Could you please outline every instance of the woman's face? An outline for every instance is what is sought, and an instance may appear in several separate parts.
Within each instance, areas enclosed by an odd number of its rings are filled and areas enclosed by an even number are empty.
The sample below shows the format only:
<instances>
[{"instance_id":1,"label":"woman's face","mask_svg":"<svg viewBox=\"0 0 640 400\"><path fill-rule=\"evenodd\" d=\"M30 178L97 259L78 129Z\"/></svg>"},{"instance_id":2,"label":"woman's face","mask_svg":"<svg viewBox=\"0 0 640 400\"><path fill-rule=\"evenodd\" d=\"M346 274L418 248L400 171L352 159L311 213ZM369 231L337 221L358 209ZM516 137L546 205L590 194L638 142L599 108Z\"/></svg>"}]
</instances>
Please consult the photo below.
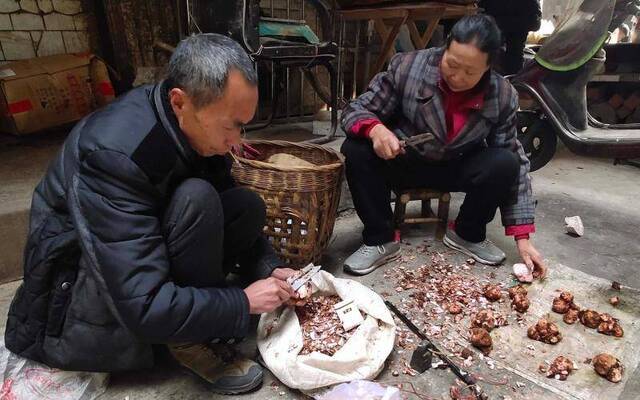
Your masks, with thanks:
<instances>
[{"instance_id":1,"label":"woman's face","mask_svg":"<svg viewBox=\"0 0 640 400\"><path fill-rule=\"evenodd\" d=\"M441 73L443 78L451 90L455 92L465 91L471 89L477 85L485 73L490 67L488 63L488 54L483 52L472 44L463 44L453 41L445 52L441 64Z\"/></svg>"}]
</instances>

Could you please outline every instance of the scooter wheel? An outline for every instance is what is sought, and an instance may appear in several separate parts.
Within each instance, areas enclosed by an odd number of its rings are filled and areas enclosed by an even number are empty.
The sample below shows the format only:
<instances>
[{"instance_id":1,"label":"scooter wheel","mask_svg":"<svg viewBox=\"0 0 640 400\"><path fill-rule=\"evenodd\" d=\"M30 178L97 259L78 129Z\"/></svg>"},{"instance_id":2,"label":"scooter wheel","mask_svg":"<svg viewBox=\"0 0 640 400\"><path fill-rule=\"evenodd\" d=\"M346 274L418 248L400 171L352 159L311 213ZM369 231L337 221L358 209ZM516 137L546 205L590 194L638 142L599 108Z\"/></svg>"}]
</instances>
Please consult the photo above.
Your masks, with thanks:
<instances>
[{"instance_id":1,"label":"scooter wheel","mask_svg":"<svg viewBox=\"0 0 640 400\"><path fill-rule=\"evenodd\" d=\"M547 120L542 118L536 113L528 112L518 112L518 139L522 145L526 154L530 161L530 171L533 172L545 166L553 157L555 153L557 145L557 137L553 128Z\"/></svg>"}]
</instances>

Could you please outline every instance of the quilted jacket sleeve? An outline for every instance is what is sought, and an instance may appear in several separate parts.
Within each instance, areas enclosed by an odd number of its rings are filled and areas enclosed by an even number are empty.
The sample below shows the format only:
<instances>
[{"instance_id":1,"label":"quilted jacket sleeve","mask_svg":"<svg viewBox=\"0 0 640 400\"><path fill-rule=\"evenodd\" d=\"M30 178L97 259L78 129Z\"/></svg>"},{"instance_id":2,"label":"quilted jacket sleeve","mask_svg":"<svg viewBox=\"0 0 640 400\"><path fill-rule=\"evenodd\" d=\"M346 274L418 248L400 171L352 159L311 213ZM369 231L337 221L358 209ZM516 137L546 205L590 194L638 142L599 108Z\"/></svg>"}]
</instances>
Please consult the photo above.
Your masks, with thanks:
<instances>
[{"instance_id":1,"label":"quilted jacket sleeve","mask_svg":"<svg viewBox=\"0 0 640 400\"><path fill-rule=\"evenodd\" d=\"M143 341L163 343L168 342L201 342L217 338L244 337L249 328L249 306L247 297L240 288L201 288L177 286L170 278L168 252L161 232L160 211L155 201L157 194L154 187L137 165L124 154L107 150L97 150L87 155L82 162L79 172L74 176L69 198L72 217L78 229L84 256L93 275L108 295L107 301L118 319Z\"/></svg>"}]
</instances>

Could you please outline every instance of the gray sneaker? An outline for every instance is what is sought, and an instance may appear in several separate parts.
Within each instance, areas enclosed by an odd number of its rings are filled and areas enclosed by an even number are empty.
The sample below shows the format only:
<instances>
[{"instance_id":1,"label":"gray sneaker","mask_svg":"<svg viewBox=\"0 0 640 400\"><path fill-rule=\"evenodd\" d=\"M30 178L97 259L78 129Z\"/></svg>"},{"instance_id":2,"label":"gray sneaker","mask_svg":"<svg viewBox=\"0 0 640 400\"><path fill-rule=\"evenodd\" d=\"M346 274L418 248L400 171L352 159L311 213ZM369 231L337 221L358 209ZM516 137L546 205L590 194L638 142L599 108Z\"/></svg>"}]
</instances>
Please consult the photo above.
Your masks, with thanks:
<instances>
[{"instance_id":1,"label":"gray sneaker","mask_svg":"<svg viewBox=\"0 0 640 400\"><path fill-rule=\"evenodd\" d=\"M477 261L483 264L492 265L499 265L507 258L504 252L488 240L478 243L469 242L463 239L455 233L455 231L448 229L444 238L443 241L446 246L459 251L470 256Z\"/></svg>"},{"instance_id":2,"label":"gray sneaker","mask_svg":"<svg viewBox=\"0 0 640 400\"><path fill-rule=\"evenodd\" d=\"M344 267L345 271L358 275L365 275L373 271L380 266L399 257L400 253L400 244L397 242L390 242L385 244L376 246L368 246L364 244L361 247L345 260Z\"/></svg>"}]
</instances>

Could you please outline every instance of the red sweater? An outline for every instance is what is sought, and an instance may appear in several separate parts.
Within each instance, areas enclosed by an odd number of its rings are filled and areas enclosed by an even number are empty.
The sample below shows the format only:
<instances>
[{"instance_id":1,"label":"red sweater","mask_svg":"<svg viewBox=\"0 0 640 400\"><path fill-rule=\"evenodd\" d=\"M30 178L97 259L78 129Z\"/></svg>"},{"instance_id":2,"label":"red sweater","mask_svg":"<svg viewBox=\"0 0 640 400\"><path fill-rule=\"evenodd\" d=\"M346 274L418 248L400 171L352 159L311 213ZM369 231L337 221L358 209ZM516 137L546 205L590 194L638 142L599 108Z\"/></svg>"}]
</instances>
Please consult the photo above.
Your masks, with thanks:
<instances>
[{"instance_id":1,"label":"red sweater","mask_svg":"<svg viewBox=\"0 0 640 400\"><path fill-rule=\"evenodd\" d=\"M439 84L443 96L445 111L445 116L447 128L447 143L450 143L460 132L468 120L471 111L483 109L484 101L485 92L484 87L476 87L467 91L459 92L453 92L443 80ZM368 138L372 129L383 122L377 119L364 119L354 124L351 132L357 136ZM516 240L529 238L529 234L535 232L535 224L509 226L505 227L505 234L509 236L513 236Z\"/></svg>"}]
</instances>

